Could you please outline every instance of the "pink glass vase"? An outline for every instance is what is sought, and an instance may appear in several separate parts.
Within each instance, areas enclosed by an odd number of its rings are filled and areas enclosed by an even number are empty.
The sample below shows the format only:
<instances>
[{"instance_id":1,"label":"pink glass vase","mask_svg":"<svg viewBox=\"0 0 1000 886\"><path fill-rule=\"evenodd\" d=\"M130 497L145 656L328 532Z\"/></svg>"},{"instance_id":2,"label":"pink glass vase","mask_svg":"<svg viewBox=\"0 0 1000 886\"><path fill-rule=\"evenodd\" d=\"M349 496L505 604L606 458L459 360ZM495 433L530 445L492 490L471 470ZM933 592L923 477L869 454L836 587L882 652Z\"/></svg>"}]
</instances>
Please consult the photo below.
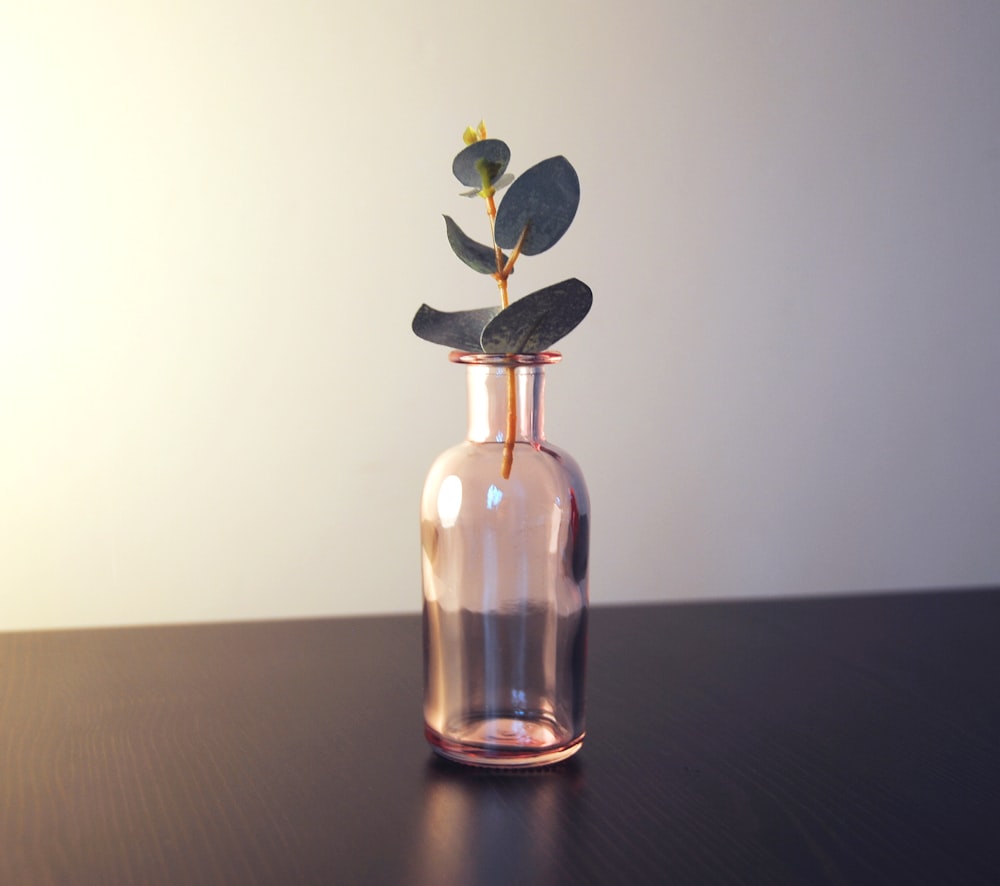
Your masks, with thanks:
<instances>
[{"instance_id":1,"label":"pink glass vase","mask_svg":"<svg viewBox=\"0 0 1000 886\"><path fill-rule=\"evenodd\" d=\"M468 396L468 429L466 439L437 457L426 479L421 504L425 700L425 735L436 752L455 761L488 766L521 767L545 765L567 758L580 748L585 732L585 667L587 640L589 500L584 478L574 459L544 439L544 368L562 359L558 352L518 355L489 355L452 352L449 359L466 367Z\"/></svg>"}]
</instances>

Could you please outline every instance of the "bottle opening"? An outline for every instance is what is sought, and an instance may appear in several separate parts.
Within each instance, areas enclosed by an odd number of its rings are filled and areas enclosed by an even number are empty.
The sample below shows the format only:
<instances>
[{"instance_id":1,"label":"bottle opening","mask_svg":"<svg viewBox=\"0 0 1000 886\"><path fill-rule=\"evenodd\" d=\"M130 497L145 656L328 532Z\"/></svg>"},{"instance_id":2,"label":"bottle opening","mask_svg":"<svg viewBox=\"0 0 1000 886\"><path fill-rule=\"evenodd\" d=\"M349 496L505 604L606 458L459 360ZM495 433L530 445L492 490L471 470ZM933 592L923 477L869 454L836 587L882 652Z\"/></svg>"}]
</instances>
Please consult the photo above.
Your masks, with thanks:
<instances>
[{"instance_id":1,"label":"bottle opening","mask_svg":"<svg viewBox=\"0 0 1000 886\"><path fill-rule=\"evenodd\" d=\"M469 365L508 367L550 365L560 362L562 358L561 352L555 351L545 351L536 353L518 354L490 354L470 352L465 352L456 350L449 353L449 360L454 363Z\"/></svg>"}]
</instances>

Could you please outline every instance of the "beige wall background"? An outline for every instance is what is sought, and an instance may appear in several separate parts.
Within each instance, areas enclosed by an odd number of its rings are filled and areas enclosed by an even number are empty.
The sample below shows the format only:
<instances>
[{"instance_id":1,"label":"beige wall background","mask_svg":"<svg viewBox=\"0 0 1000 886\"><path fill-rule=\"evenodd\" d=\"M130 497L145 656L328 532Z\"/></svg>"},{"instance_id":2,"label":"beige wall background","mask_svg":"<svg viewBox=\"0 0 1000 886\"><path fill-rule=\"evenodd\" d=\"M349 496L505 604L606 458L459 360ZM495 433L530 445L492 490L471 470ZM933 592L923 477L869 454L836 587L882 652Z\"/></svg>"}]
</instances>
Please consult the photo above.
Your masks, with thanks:
<instances>
[{"instance_id":1,"label":"beige wall background","mask_svg":"<svg viewBox=\"0 0 1000 886\"><path fill-rule=\"evenodd\" d=\"M594 508L592 597L595 604L990 584L1000 580L1000 8L994 2L523 2L484 9L448 0L405 2L3 0L0 16L0 629L416 611L420 603L417 498L429 462L464 432L464 378L442 350L413 338L408 322L421 300L447 310L491 303L493 286L455 261L445 241L442 212L485 239L480 205L460 198L449 168L465 126L481 118L513 148L512 171L564 152L579 170L584 194L574 227L551 252L519 263L514 295L575 274L596 291L592 316L562 344L565 362L549 371L548 436L577 456L588 477Z\"/></svg>"}]
</instances>

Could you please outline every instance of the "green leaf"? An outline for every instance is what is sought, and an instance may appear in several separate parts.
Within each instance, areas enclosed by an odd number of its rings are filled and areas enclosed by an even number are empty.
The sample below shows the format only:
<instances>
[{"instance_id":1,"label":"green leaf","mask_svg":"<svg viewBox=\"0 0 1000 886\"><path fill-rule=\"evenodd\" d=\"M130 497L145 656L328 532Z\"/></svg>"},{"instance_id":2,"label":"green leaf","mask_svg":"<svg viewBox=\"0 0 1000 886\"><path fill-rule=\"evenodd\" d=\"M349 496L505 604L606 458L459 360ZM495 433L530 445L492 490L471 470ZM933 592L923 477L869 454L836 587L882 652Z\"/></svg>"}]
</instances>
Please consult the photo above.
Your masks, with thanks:
<instances>
[{"instance_id":1,"label":"green leaf","mask_svg":"<svg viewBox=\"0 0 1000 886\"><path fill-rule=\"evenodd\" d=\"M446 226L448 241L456 255L468 266L480 273L487 274L495 274L497 270L497 263L495 251L490 247L472 240L459 227L450 216L445 215ZM502 261L506 264L507 256L502 254Z\"/></svg>"},{"instance_id":2,"label":"green leaf","mask_svg":"<svg viewBox=\"0 0 1000 886\"><path fill-rule=\"evenodd\" d=\"M495 192L505 188L514 181L514 176L509 173L505 173L491 184ZM482 196L482 187L475 187L466 191L460 192L460 196L472 198Z\"/></svg>"},{"instance_id":3,"label":"green leaf","mask_svg":"<svg viewBox=\"0 0 1000 886\"><path fill-rule=\"evenodd\" d=\"M453 161L453 172L457 179L465 186L479 190L488 185L494 184L505 172L510 158L510 148L500 139L485 139L471 144L458 154ZM485 180L481 169L486 173Z\"/></svg>"},{"instance_id":4,"label":"green leaf","mask_svg":"<svg viewBox=\"0 0 1000 886\"><path fill-rule=\"evenodd\" d=\"M484 328L501 310L499 306L453 312L438 311L423 303L412 320L412 330L419 337L431 342L466 352L481 353L482 349L480 342Z\"/></svg>"},{"instance_id":5,"label":"green leaf","mask_svg":"<svg viewBox=\"0 0 1000 886\"><path fill-rule=\"evenodd\" d=\"M496 242L504 249L514 249L526 225L527 231L521 250L524 255L535 255L548 249L560 239L573 221L580 199L579 179L575 170L565 157L557 156L543 161L530 168L513 182L499 206L495 223Z\"/></svg>"},{"instance_id":6,"label":"green leaf","mask_svg":"<svg viewBox=\"0 0 1000 886\"><path fill-rule=\"evenodd\" d=\"M532 293L512 303L487 322L481 336L481 351L490 354L536 353L548 348L575 328L589 312L592 302L592 292L586 284L574 277Z\"/></svg>"}]
</instances>

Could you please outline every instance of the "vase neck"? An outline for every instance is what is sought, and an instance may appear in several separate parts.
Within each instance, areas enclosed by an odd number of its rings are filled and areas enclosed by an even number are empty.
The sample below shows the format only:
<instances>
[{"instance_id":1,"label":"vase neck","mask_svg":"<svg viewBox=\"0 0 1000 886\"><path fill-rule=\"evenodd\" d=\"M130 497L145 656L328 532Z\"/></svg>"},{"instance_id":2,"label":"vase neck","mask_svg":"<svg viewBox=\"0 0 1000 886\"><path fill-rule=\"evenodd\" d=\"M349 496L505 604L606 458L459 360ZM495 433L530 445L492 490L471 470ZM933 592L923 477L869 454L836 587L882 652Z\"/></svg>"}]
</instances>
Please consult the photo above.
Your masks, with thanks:
<instances>
[{"instance_id":1,"label":"vase neck","mask_svg":"<svg viewBox=\"0 0 1000 886\"><path fill-rule=\"evenodd\" d=\"M467 439L472 442L505 442L508 436L510 404L514 406L515 416L516 440L536 444L544 441L544 365L497 366L493 365L467 365L468 420ZM514 404L509 403L513 393Z\"/></svg>"}]
</instances>

